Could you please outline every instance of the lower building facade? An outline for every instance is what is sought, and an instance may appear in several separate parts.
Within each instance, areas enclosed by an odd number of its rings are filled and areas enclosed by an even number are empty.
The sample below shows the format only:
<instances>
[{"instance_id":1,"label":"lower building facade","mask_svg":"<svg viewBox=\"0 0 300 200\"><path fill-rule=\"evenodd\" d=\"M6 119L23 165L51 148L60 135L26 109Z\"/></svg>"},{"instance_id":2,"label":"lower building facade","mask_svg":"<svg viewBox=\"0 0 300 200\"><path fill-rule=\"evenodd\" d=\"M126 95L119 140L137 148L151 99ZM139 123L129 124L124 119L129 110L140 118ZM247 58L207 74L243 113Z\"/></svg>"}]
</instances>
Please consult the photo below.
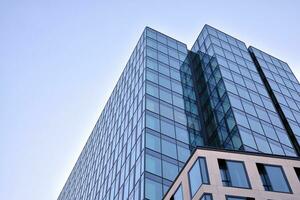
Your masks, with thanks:
<instances>
[{"instance_id":1,"label":"lower building facade","mask_svg":"<svg viewBox=\"0 0 300 200\"><path fill-rule=\"evenodd\" d=\"M183 168L164 197L163 200L256 200L295 200L300 199L300 160L293 157L280 156L276 156L268 154L260 154L216 149L200 148L196 149Z\"/></svg>"}]
</instances>

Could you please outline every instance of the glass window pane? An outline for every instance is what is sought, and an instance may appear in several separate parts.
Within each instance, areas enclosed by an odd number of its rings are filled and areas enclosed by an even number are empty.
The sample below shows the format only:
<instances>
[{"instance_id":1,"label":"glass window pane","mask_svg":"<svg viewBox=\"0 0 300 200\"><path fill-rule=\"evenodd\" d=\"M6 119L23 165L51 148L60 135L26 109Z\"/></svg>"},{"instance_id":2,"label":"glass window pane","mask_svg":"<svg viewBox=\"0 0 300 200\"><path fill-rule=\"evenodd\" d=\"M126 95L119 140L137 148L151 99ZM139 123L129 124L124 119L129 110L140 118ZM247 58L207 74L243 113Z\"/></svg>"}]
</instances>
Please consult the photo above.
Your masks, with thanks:
<instances>
[{"instance_id":1,"label":"glass window pane","mask_svg":"<svg viewBox=\"0 0 300 200\"><path fill-rule=\"evenodd\" d=\"M177 155L176 146L174 143L164 139L162 139L162 153L173 158L177 159Z\"/></svg>"},{"instance_id":2,"label":"glass window pane","mask_svg":"<svg viewBox=\"0 0 300 200\"><path fill-rule=\"evenodd\" d=\"M160 99L169 103L172 103L172 96L170 91L165 89L160 88L159 93L160 95Z\"/></svg>"},{"instance_id":3,"label":"glass window pane","mask_svg":"<svg viewBox=\"0 0 300 200\"><path fill-rule=\"evenodd\" d=\"M173 181L177 175L178 173L178 166L172 163L166 162L168 161L163 161L163 177L169 180Z\"/></svg>"},{"instance_id":4,"label":"glass window pane","mask_svg":"<svg viewBox=\"0 0 300 200\"><path fill-rule=\"evenodd\" d=\"M157 84L158 84L158 74L152 71L148 70L147 69L146 76L147 80L149 80Z\"/></svg>"},{"instance_id":5,"label":"glass window pane","mask_svg":"<svg viewBox=\"0 0 300 200\"><path fill-rule=\"evenodd\" d=\"M162 65L164 64L159 63L159 72L167 76L169 76L169 67L166 65Z\"/></svg>"},{"instance_id":6,"label":"glass window pane","mask_svg":"<svg viewBox=\"0 0 300 200\"><path fill-rule=\"evenodd\" d=\"M173 103L174 105L183 109L184 109L184 102L183 97L178 95L174 93L173 96Z\"/></svg>"},{"instance_id":7,"label":"glass window pane","mask_svg":"<svg viewBox=\"0 0 300 200\"><path fill-rule=\"evenodd\" d=\"M263 136L258 134L254 134L255 140L259 151L266 153L271 153L271 151L269 145L267 141L267 138Z\"/></svg>"},{"instance_id":8,"label":"glass window pane","mask_svg":"<svg viewBox=\"0 0 300 200\"><path fill-rule=\"evenodd\" d=\"M183 200L183 194L182 185L180 185L175 193L173 197L173 200Z\"/></svg>"},{"instance_id":9,"label":"glass window pane","mask_svg":"<svg viewBox=\"0 0 300 200\"><path fill-rule=\"evenodd\" d=\"M155 151L160 152L161 152L161 149L160 138L147 132L146 133L146 147Z\"/></svg>"},{"instance_id":10,"label":"glass window pane","mask_svg":"<svg viewBox=\"0 0 300 200\"><path fill-rule=\"evenodd\" d=\"M218 162L220 170L221 178L222 176L222 181L224 186L235 187L246 188L250 188L250 183L249 185L248 179L245 168L243 162L235 161L231 161L220 159L219 158Z\"/></svg>"},{"instance_id":11,"label":"glass window pane","mask_svg":"<svg viewBox=\"0 0 300 200\"><path fill-rule=\"evenodd\" d=\"M203 194L201 198L199 199L202 200L213 200L213 198L211 194Z\"/></svg>"},{"instance_id":12,"label":"glass window pane","mask_svg":"<svg viewBox=\"0 0 300 200\"><path fill-rule=\"evenodd\" d=\"M244 197L229 196L226 196L226 200L254 200L254 198Z\"/></svg>"},{"instance_id":13,"label":"glass window pane","mask_svg":"<svg viewBox=\"0 0 300 200\"><path fill-rule=\"evenodd\" d=\"M152 57L152 58L157 59L157 51L155 51L155 50L151 48L147 48L147 56Z\"/></svg>"},{"instance_id":14,"label":"glass window pane","mask_svg":"<svg viewBox=\"0 0 300 200\"><path fill-rule=\"evenodd\" d=\"M158 117L156 117L156 116L149 113L147 113L146 116L146 125L147 127L157 131L160 131L160 125Z\"/></svg>"},{"instance_id":15,"label":"glass window pane","mask_svg":"<svg viewBox=\"0 0 300 200\"><path fill-rule=\"evenodd\" d=\"M264 133L261 125L259 121L260 120L255 119L257 118L250 117L248 114L248 117L247 115L248 119L250 126L252 130L263 135Z\"/></svg>"},{"instance_id":16,"label":"glass window pane","mask_svg":"<svg viewBox=\"0 0 300 200\"><path fill-rule=\"evenodd\" d=\"M158 87L155 85L148 82L146 88L146 92L149 94L158 98Z\"/></svg>"},{"instance_id":17,"label":"glass window pane","mask_svg":"<svg viewBox=\"0 0 300 200\"><path fill-rule=\"evenodd\" d=\"M243 142L243 144L244 144L251 147L255 149L257 149L255 141L252 134L250 130L240 127L239 126L240 131L240 135Z\"/></svg>"},{"instance_id":18,"label":"glass window pane","mask_svg":"<svg viewBox=\"0 0 300 200\"><path fill-rule=\"evenodd\" d=\"M150 200L154 200L161 199L162 197L162 184L159 183L155 181L148 179L146 179L145 182L145 197Z\"/></svg>"},{"instance_id":19,"label":"glass window pane","mask_svg":"<svg viewBox=\"0 0 300 200\"><path fill-rule=\"evenodd\" d=\"M196 193L202 184L207 184L209 183L207 175L207 171L205 159L203 158L199 158L194 164L188 174L191 191L191 196L193 197Z\"/></svg>"},{"instance_id":20,"label":"glass window pane","mask_svg":"<svg viewBox=\"0 0 300 200\"><path fill-rule=\"evenodd\" d=\"M146 171L150 172L156 175L161 176L161 159L155 157L150 155L146 154Z\"/></svg>"},{"instance_id":21,"label":"glass window pane","mask_svg":"<svg viewBox=\"0 0 300 200\"><path fill-rule=\"evenodd\" d=\"M161 132L166 135L170 137L175 138L175 131L174 124L171 120L163 119L161 121Z\"/></svg>"},{"instance_id":22,"label":"glass window pane","mask_svg":"<svg viewBox=\"0 0 300 200\"><path fill-rule=\"evenodd\" d=\"M160 77L159 75L159 83L160 85L169 89L171 89L171 84L170 79L169 79L166 77L161 75Z\"/></svg>"},{"instance_id":23,"label":"glass window pane","mask_svg":"<svg viewBox=\"0 0 300 200\"><path fill-rule=\"evenodd\" d=\"M171 106L165 103L161 102L160 105L160 114L165 117L173 120L173 110Z\"/></svg>"},{"instance_id":24,"label":"glass window pane","mask_svg":"<svg viewBox=\"0 0 300 200\"><path fill-rule=\"evenodd\" d=\"M146 102L146 108L151 111L157 113L159 113L159 104L157 100L153 98L147 97Z\"/></svg>"},{"instance_id":25,"label":"glass window pane","mask_svg":"<svg viewBox=\"0 0 300 200\"><path fill-rule=\"evenodd\" d=\"M178 160L182 162L186 162L190 155L190 150L186 148L179 146L177 146L178 150Z\"/></svg>"},{"instance_id":26,"label":"glass window pane","mask_svg":"<svg viewBox=\"0 0 300 200\"><path fill-rule=\"evenodd\" d=\"M290 192L289 187L286 180L281 167L275 166L265 166L265 169L267 173L271 183L273 191Z\"/></svg>"},{"instance_id":27,"label":"glass window pane","mask_svg":"<svg viewBox=\"0 0 300 200\"><path fill-rule=\"evenodd\" d=\"M147 67L149 68L157 71L158 66L157 61L149 58L147 58Z\"/></svg>"},{"instance_id":28,"label":"glass window pane","mask_svg":"<svg viewBox=\"0 0 300 200\"><path fill-rule=\"evenodd\" d=\"M227 166L229 170L230 178L231 178L232 186L241 187L249 188L249 185L247 177L243 163L239 162L237 162L227 161Z\"/></svg>"},{"instance_id":29,"label":"glass window pane","mask_svg":"<svg viewBox=\"0 0 300 200\"><path fill-rule=\"evenodd\" d=\"M189 142L189 138L187 129L183 127L179 127L178 124L175 129L176 129L176 138L177 140L188 144Z\"/></svg>"},{"instance_id":30,"label":"glass window pane","mask_svg":"<svg viewBox=\"0 0 300 200\"><path fill-rule=\"evenodd\" d=\"M182 112L176 109L175 108L174 113L175 121L180 123L184 125L188 124L187 123L186 115Z\"/></svg>"}]
</instances>

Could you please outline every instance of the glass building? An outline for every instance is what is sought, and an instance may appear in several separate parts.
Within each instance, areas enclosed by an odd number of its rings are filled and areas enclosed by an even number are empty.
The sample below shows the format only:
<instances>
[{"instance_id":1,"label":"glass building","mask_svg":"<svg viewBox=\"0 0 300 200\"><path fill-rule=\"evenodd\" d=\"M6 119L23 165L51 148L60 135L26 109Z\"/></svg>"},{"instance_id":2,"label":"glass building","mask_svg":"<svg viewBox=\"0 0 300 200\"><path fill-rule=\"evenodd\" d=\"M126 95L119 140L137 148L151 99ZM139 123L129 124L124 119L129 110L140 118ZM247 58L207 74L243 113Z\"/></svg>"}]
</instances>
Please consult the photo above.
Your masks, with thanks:
<instances>
[{"instance_id":1,"label":"glass building","mask_svg":"<svg viewBox=\"0 0 300 200\"><path fill-rule=\"evenodd\" d=\"M247 48L244 43L206 24L190 51L185 44L148 27L143 32L95 126L70 175L57 200L115 200L128 199L132 200L145 199L162 199L167 192L193 152L200 147L205 147L293 157L297 157L300 152L299 144L300 140L300 98L299 94L300 86L287 64L253 47ZM200 159L198 168L193 173L197 174L197 170L203 170L204 161ZM235 164L220 161L225 175L226 166ZM202 199L213 199L209 194L205 194ZM208 176L202 180L209 182Z\"/></svg>"}]
</instances>

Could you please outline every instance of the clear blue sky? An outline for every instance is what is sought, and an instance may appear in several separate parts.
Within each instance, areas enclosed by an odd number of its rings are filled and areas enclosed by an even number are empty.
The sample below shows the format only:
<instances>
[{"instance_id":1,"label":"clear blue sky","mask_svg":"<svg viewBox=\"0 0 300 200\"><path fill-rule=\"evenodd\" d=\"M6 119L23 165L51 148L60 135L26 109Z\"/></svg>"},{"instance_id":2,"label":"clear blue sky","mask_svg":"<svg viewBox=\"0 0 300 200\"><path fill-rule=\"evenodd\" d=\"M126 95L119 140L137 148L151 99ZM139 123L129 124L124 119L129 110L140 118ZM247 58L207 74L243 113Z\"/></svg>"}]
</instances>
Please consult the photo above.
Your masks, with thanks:
<instances>
[{"instance_id":1,"label":"clear blue sky","mask_svg":"<svg viewBox=\"0 0 300 200\"><path fill-rule=\"evenodd\" d=\"M57 198L89 135L101 111L145 26L149 26L186 43L190 48L203 26L207 23L252 45L288 62L298 78L300 77L300 25L299 1L264 1L260 0L244 1L207 1L172 1L115 1L39 0L0 0L0 146L0 198L7 200L51 200Z\"/></svg>"}]
</instances>

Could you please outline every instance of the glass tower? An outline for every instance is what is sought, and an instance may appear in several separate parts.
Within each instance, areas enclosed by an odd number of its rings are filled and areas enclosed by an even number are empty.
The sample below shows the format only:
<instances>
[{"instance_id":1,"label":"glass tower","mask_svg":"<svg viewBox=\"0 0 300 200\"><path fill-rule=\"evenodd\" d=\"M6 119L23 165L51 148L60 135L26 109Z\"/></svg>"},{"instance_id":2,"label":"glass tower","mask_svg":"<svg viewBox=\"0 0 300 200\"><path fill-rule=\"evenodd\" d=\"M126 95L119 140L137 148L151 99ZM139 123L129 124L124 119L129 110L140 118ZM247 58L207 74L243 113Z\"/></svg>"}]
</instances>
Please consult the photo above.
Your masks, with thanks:
<instances>
[{"instance_id":1,"label":"glass tower","mask_svg":"<svg viewBox=\"0 0 300 200\"><path fill-rule=\"evenodd\" d=\"M96 124L65 185L57 200L81 200L161 199L185 164L194 149L198 146L211 146L219 148L291 156L299 156L300 128L300 99L299 94L300 86L287 64L251 46L248 50L244 43L210 26L205 25L190 52L185 44L150 28L146 27L139 40Z\"/></svg>"}]
</instances>

